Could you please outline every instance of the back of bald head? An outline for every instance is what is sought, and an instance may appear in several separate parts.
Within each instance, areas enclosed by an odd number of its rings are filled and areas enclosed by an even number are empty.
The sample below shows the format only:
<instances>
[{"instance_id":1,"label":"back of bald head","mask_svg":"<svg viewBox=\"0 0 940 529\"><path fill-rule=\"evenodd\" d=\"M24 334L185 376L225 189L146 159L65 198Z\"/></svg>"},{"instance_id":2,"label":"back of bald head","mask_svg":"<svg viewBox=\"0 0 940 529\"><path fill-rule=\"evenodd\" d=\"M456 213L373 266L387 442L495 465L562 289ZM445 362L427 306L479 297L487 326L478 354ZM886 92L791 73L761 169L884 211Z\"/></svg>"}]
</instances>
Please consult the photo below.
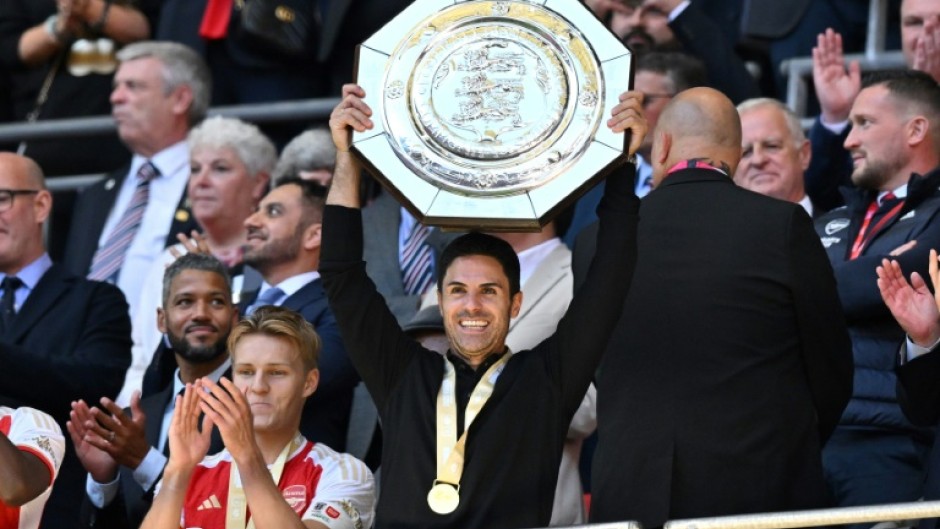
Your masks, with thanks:
<instances>
[{"instance_id":1,"label":"back of bald head","mask_svg":"<svg viewBox=\"0 0 940 529\"><path fill-rule=\"evenodd\" d=\"M15 175L16 179L23 188L28 189L46 189L44 175L38 164L30 158L16 154L7 152L0 152L0 171L5 171L12 175Z\"/></svg>"},{"instance_id":2,"label":"back of bald head","mask_svg":"<svg viewBox=\"0 0 940 529\"><path fill-rule=\"evenodd\" d=\"M740 159L742 133L740 119L735 106L725 95L714 89L703 87L697 87L682 92L675 96L660 115L656 133L657 139L662 132L671 136L671 159L681 160L695 158L710 158L726 162L731 166L732 172Z\"/></svg>"}]
</instances>

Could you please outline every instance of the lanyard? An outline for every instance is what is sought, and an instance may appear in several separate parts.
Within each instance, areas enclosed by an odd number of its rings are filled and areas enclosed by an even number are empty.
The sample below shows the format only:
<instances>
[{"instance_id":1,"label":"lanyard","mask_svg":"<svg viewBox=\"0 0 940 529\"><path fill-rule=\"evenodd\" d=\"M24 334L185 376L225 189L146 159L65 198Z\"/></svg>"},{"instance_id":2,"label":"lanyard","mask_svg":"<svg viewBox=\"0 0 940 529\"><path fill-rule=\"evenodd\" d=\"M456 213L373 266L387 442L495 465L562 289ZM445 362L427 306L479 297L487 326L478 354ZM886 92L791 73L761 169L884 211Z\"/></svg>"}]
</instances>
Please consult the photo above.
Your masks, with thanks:
<instances>
[{"instance_id":1,"label":"lanyard","mask_svg":"<svg viewBox=\"0 0 940 529\"><path fill-rule=\"evenodd\" d=\"M879 208L877 200L875 200L870 205L864 218L863 223L855 240L851 249L850 256L850 260L854 260L861 255L863 249L878 232L900 212L904 205L904 200L902 200L886 213L872 229L870 234L868 234L869 225Z\"/></svg>"},{"instance_id":2,"label":"lanyard","mask_svg":"<svg viewBox=\"0 0 940 529\"><path fill-rule=\"evenodd\" d=\"M459 490L459 484L464 464L464 449L470 426L492 394L496 381L512 354L508 351L486 371L472 392L465 411L465 429L458 440L457 435L456 378L456 370L452 363L444 356L445 376L437 400L437 478L432 486L432 490L438 490L442 487L454 495L453 506L440 514L445 514L454 510L460 498L455 495ZM439 512L433 503L431 508ZM447 490L450 488L456 489L456 491Z\"/></svg>"},{"instance_id":3,"label":"lanyard","mask_svg":"<svg viewBox=\"0 0 940 529\"><path fill-rule=\"evenodd\" d=\"M254 521L246 521L247 507L247 502L235 462L233 459L230 471L226 518L226 529L254 529ZM295 449L301 445L302 438L299 432L282 450L270 469L275 486L279 483L284 467L289 456Z\"/></svg>"}]
</instances>

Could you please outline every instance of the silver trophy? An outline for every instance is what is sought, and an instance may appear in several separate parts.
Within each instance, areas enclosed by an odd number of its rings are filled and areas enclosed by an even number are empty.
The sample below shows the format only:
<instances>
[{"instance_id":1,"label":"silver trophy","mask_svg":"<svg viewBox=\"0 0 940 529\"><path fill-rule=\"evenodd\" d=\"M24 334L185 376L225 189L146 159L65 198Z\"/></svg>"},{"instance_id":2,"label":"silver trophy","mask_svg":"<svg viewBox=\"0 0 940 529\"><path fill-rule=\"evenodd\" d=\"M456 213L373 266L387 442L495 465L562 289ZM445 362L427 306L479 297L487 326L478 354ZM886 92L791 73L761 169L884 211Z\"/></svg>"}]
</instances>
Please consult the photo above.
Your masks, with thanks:
<instances>
[{"instance_id":1,"label":"silver trophy","mask_svg":"<svg viewBox=\"0 0 940 529\"><path fill-rule=\"evenodd\" d=\"M373 111L374 129L353 135L353 148L381 182L423 223L450 228L500 230L537 230L557 212L592 186L626 154L624 134L613 134L605 125L620 94L632 85L631 53L579 0L417 0L358 48L357 78Z\"/></svg>"}]
</instances>

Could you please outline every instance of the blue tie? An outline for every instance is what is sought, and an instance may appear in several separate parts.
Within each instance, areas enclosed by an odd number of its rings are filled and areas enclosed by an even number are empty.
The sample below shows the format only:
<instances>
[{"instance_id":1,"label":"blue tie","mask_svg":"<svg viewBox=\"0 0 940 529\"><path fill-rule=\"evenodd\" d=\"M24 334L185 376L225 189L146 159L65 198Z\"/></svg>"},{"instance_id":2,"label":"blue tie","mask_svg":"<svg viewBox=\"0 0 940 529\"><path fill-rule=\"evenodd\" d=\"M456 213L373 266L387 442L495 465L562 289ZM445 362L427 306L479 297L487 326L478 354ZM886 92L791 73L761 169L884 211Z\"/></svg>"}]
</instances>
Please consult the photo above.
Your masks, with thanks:
<instances>
[{"instance_id":1,"label":"blue tie","mask_svg":"<svg viewBox=\"0 0 940 529\"><path fill-rule=\"evenodd\" d=\"M271 305L284 295L284 291L277 287L272 287L262 293L252 305L247 309L246 316L249 316L262 306Z\"/></svg>"}]
</instances>

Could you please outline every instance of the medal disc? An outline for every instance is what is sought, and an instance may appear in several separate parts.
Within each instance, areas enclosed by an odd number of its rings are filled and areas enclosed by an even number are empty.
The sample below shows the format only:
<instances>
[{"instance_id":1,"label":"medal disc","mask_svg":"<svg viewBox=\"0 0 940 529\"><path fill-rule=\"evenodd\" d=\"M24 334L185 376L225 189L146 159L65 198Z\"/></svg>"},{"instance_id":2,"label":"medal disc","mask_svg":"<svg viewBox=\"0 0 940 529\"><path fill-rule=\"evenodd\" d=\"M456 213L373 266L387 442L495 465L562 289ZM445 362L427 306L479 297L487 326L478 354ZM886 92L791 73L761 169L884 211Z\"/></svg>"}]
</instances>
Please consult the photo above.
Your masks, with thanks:
<instances>
[{"instance_id":1,"label":"medal disc","mask_svg":"<svg viewBox=\"0 0 940 529\"><path fill-rule=\"evenodd\" d=\"M452 485L444 483L436 483L429 492L427 498L428 504L432 511L442 515L452 513L457 507L459 503L459 497L458 490Z\"/></svg>"}]
</instances>

